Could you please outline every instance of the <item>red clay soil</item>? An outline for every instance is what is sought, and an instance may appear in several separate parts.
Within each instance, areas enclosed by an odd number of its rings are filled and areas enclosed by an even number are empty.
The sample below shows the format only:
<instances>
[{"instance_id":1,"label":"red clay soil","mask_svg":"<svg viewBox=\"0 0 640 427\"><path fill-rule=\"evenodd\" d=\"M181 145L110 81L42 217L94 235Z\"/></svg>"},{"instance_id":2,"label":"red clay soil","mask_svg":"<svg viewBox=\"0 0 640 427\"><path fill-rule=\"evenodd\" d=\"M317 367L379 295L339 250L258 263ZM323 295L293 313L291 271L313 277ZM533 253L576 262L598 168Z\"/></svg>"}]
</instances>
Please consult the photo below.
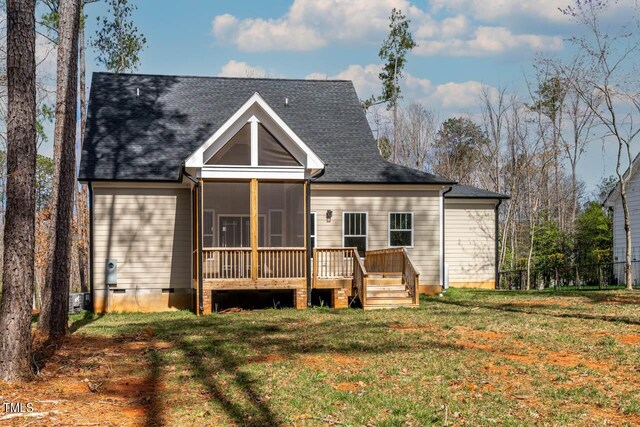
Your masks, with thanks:
<instances>
[{"instance_id":1,"label":"red clay soil","mask_svg":"<svg viewBox=\"0 0 640 427\"><path fill-rule=\"evenodd\" d=\"M34 339L40 353L39 363L40 375L30 382L23 384L0 384L0 400L8 402L32 403L34 412L18 417L3 419L8 414L0 413L0 425L61 426L81 425L121 426L160 425L155 399L156 392L162 387L157 377L141 372L150 359L144 355L150 351L158 351L171 347L170 343L154 341L145 337L111 338L71 335L61 343L43 343L38 338ZM131 363L131 358L139 358L138 363ZM47 360L42 358L52 353Z\"/></svg>"}]
</instances>

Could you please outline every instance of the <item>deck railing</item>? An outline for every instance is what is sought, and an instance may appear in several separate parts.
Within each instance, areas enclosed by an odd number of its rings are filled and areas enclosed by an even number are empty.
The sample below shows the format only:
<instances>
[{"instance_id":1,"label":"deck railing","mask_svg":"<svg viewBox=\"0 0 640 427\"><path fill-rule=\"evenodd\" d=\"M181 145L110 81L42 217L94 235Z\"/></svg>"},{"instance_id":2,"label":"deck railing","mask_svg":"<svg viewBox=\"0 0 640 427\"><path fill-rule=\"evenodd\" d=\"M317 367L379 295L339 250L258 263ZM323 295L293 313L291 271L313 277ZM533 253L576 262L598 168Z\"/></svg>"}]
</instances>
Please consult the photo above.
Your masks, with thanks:
<instances>
[{"instance_id":1,"label":"deck railing","mask_svg":"<svg viewBox=\"0 0 640 427\"><path fill-rule=\"evenodd\" d=\"M252 252L251 248L239 247L241 248L203 248L203 279L251 279ZM289 279L294 278L298 279L306 277L306 250L302 248L258 248L257 269L257 279Z\"/></svg>"},{"instance_id":2,"label":"deck railing","mask_svg":"<svg viewBox=\"0 0 640 427\"><path fill-rule=\"evenodd\" d=\"M352 278L354 266L353 262L354 254L354 248L314 248L313 252L314 270L314 277L321 279L346 278Z\"/></svg>"},{"instance_id":3,"label":"deck railing","mask_svg":"<svg viewBox=\"0 0 640 427\"><path fill-rule=\"evenodd\" d=\"M419 275L406 249L404 248L392 248L380 250L367 251L365 257L365 267L368 272L394 272L401 273L403 280L412 299L415 304L419 304Z\"/></svg>"},{"instance_id":4,"label":"deck railing","mask_svg":"<svg viewBox=\"0 0 640 427\"><path fill-rule=\"evenodd\" d=\"M251 248L204 248L202 252L202 263L203 279L242 279L251 277Z\"/></svg>"},{"instance_id":5,"label":"deck railing","mask_svg":"<svg viewBox=\"0 0 640 427\"><path fill-rule=\"evenodd\" d=\"M258 248L258 278L306 278L306 250L303 248Z\"/></svg>"}]
</instances>

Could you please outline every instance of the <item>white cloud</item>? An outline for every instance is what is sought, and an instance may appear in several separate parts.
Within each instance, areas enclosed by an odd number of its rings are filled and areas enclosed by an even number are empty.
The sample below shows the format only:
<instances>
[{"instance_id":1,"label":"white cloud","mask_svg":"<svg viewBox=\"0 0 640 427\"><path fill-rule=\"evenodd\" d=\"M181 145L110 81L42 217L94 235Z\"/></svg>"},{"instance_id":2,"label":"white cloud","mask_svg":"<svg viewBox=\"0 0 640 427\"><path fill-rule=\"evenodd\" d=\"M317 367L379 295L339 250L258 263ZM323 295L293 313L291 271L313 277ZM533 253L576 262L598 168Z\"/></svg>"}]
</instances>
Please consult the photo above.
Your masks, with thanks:
<instances>
[{"instance_id":1,"label":"white cloud","mask_svg":"<svg viewBox=\"0 0 640 427\"><path fill-rule=\"evenodd\" d=\"M231 60L222 66L218 76L225 77L267 77L267 72L263 67L257 66L253 66L241 61Z\"/></svg>"},{"instance_id":2,"label":"white cloud","mask_svg":"<svg viewBox=\"0 0 640 427\"><path fill-rule=\"evenodd\" d=\"M429 97L430 100L445 109L462 108L467 108L475 106L479 104L480 97L485 86L481 82L475 81L469 81L461 83L452 82L441 84L436 86L434 92ZM489 93L497 91L494 88L488 87Z\"/></svg>"},{"instance_id":3,"label":"white cloud","mask_svg":"<svg viewBox=\"0 0 640 427\"><path fill-rule=\"evenodd\" d=\"M557 9L567 7L568 0L537 0L533 1L519 0L432 0L431 4L432 10L437 11L447 10L469 14L472 18L491 22L502 21L506 19L526 17L534 17L557 22L566 21L566 17Z\"/></svg>"},{"instance_id":4,"label":"white cloud","mask_svg":"<svg viewBox=\"0 0 640 427\"><path fill-rule=\"evenodd\" d=\"M484 86L488 89L490 95L496 93L496 89L477 81L451 82L435 85L428 79L420 78L407 73L401 83L402 94L405 102L420 102L429 107L448 110L471 108L478 104ZM374 95L379 95L381 90L381 83L378 76L382 66L375 64L370 64L365 66L357 65L350 65L344 70L332 76L321 73L313 73L307 76L308 79L344 79L353 81L355 87L359 97L364 99Z\"/></svg>"},{"instance_id":5,"label":"white cloud","mask_svg":"<svg viewBox=\"0 0 640 427\"><path fill-rule=\"evenodd\" d=\"M483 26L474 30L469 38L450 38L446 40L421 40L415 50L416 54L428 55L443 54L453 56L484 56L492 54L499 54L524 48L533 51L557 51L562 49L563 41L561 37L529 34L515 34L505 27L493 27Z\"/></svg>"},{"instance_id":6,"label":"white cloud","mask_svg":"<svg viewBox=\"0 0 640 427\"><path fill-rule=\"evenodd\" d=\"M438 0L429 12L405 0L295 0L285 15L274 19L251 18L241 19L228 14L216 16L212 23L212 32L218 42L232 44L242 51L252 52L275 51L306 51L344 42L377 45L384 39L388 30L388 17L392 8L401 9L411 20L411 28L419 47L413 52L424 55L443 54L457 56L475 56L500 54L512 49L523 48L535 50L557 49L562 46L562 38L530 34L515 34L505 26L480 26L469 14L480 17L484 13L496 20L518 11L522 13L540 13L539 9L550 8L555 11L554 0L542 0L544 4L540 6L535 2L500 0L488 0L496 7L503 5L505 10L498 12L486 12L478 0L454 0L450 6L442 0ZM492 41L491 37L501 37ZM520 3L533 4L524 6Z\"/></svg>"}]
</instances>

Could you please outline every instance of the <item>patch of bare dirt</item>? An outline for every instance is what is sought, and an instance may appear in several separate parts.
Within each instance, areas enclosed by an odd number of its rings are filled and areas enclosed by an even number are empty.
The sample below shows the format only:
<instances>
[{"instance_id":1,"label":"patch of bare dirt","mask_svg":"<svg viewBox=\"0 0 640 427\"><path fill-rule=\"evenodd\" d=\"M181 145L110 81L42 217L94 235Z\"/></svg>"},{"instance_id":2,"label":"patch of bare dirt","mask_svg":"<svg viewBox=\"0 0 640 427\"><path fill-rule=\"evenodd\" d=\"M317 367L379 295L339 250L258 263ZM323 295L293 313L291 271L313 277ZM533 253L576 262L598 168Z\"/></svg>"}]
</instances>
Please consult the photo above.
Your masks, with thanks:
<instances>
[{"instance_id":1,"label":"patch of bare dirt","mask_svg":"<svg viewBox=\"0 0 640 427\"><path fill-rule=\"evenodd\" d=\"M158 425L162 416L162 409L155 401L158 392L165 388L159 376L158 369L151 366L151 360L146 355L148 351L171 348L170 342L142 341L138 335L133 342L124 337L113 338L72 335L56 343L45 342L37 335L34 340L34 347L37 351L40 374L31 381L23 384L0 384L0 396L3 401L31 403L37 416L23 416L1 421L2 425L59 426L76 425L125 426ZM148 335L149 330L140 335Z\"/></svg>"},{"instance_id":2,"label":"patch of bare dirt","mask_svg":"<svg viewBox=\"0 0 640 427\"><path fill-rule=\"evenodd\" d=\"M634 334L632 335L625 335L617 336L617 339L621 342L627 344L632 344L632 345L636 344L640 344L640 335Z\"/></svg>"}]
</instances>

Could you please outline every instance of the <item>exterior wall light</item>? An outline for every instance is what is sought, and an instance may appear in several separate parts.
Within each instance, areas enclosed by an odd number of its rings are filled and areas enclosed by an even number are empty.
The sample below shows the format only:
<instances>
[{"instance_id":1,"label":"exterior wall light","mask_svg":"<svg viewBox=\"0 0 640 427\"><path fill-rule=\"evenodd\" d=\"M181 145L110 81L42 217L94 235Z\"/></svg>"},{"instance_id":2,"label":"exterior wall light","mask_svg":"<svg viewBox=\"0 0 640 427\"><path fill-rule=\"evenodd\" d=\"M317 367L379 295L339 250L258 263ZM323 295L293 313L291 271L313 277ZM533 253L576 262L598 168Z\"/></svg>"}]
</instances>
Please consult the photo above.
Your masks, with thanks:
<instances>
[{"instance_id":1,"label":"exterior wall light","mask_svg":"<svg viewBox=\"0 0 640 427\"><path fill-rule=\"evenodd\" d=\"M332 217L333 213L333 211L331 210L327 210L326 214L326 218L327 222L331 222Z\"/></svg>"}]
</instances>

